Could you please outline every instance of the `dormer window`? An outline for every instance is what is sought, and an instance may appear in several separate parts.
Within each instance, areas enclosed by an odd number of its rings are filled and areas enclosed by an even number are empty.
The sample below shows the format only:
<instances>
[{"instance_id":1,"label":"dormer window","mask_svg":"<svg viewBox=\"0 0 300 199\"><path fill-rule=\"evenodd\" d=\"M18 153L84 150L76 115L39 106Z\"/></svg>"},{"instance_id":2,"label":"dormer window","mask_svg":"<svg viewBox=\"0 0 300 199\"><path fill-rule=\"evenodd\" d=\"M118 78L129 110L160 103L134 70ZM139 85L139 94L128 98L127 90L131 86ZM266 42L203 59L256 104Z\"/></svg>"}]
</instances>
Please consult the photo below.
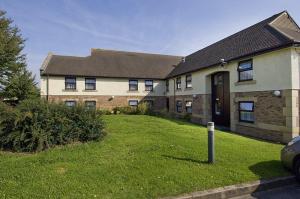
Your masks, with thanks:
<instances>
[{"instance_id":1,"label":"dormer window","mask_svg":"<svg viewBox=\"0 0 300 199\"><path fill-rule=\"evenodd\" d=\"M239 81L246 81L253 80L253 63L252 59L248 60L247 60L239 62L238 69Z\"/></svg>"}]
</instances>

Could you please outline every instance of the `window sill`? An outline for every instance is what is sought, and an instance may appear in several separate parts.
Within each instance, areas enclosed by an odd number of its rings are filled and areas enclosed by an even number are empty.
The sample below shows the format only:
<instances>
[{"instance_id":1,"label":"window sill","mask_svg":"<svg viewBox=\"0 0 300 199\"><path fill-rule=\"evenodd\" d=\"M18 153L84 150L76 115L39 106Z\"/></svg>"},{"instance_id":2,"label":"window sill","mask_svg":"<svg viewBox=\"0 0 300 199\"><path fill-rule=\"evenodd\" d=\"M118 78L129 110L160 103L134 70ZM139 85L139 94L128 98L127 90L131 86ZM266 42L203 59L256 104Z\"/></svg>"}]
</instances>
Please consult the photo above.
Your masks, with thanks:
<instances>
[{"instance_id":1,"label":"window sill","mask_svg":"<svg viewBox=\"0 0 300 199\"><path fill-rule=\"evenodd\" d=\"M255 124L255 122L245 122L239 121L237 124L237 125L249 127L257 127Z\"/></svg>"},{"instance_id":2,"label":"window sill","mask_svg":"<svg viewBox=\"0 0 300 199\"><path fill-rule=\"evenodd\" d=\"M139 93L139 91L137 90L128 90L127 93Z\"/></svg>"},{"instance_id":3,"label":"window sill","mask_svg":"<svg viewBox=\"0 0 300 199\"><path fill-rule=\"evenodd\" d=\"M85 92L98 92L98 90L88 90L87 91L86 89L81 91Z\"/></svg>"},{"instance_id":4,"label":"window sill","mask_svg":"<svg viewBox=\"0 0 300 199\"><path fill-rule=\"evenodd\" d=\"M66 92L78 92L78 90L76 89L64 89L61 91Z\"/></svg>"},{"instance_id":5,"label":"window sill","mask_svg":"<svg viewBox=\"0 0 300 199\"><path fill-rule=\"evenodd\" d=\"M182 91L182 89L176 89L176 91Z\"/></svg>"},{"instance_id":6,"label":"window sill","mask_svg":"<svg viewBox=\"0 0 300 199\"><path fill-rule=\"evenodd\" d=\"M186 91L193 90L193 88L192 87L189 87L184 89Z\"/></svg>"},{"instance_id":7,"label":"window sill","mask_svg":"<svg viewBox=\"0 0 300 199\"><path fill-rule=\"evenodd\" d=\"M143 91L143 93L154 93L153 89L152 91Z\"/></svg>"},{"instance_id":8,"label":"window sill","mask_svg":"<svg viewBox=\"0 0 300 199\"><path fill-rule=\"evenodd\" d=\"M235 86L244 85L252 84L256 84L256 80L246 80L248 81L243 81L235 82Z\"/></svg>"}]
</instances>

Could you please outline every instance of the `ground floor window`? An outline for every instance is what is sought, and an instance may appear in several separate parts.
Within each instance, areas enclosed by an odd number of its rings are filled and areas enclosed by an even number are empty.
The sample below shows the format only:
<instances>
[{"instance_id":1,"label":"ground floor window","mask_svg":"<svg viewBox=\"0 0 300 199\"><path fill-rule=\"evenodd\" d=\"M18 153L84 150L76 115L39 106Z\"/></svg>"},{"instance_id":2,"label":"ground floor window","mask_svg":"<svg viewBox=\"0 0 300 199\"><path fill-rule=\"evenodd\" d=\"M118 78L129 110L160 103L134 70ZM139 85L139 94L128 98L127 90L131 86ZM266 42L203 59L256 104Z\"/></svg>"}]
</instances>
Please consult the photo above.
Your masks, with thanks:
<instances>
[{"instance_id":1,"label":"ground floor window","mask_svg":"<svg viewBox=\"0 0 300 199\"><path fill-rule=\"evenodd\" d=\"M65 105L68 107L72 107L76 106L76 101L74 100L67 100L66 102L65 100Z\"/></svg>"},{"instance_id":2,"label":"ground floor window","mask_svg":"<svg viewBox=\"0 0 300 199\"><path fill-rule=\"evenodd\" d=\"M182 111L182 101L177 101L176 104L176 111L179 113L183 112Z\"/></svg>"},{"instance_id":3,"label":"ground floor window","mask_svg":"<svg viewBox=\"0 0 300 199\"><path fill-rule=\"evenodd\" d=\"M96 109L96 101L85 101L85 107L89 109Z\"/></svg>"},{"instance_id":4,"label":"ground floor window","mask_svg":"<svg viewBox=\"0 0 300 199\"><path fill-rule=\"evenodd\" d=\"M186 112L188 113L192 113L192 101L186 101L185 108L186 106Z\"/></svg>"},{"instance_id":5,"label":"ground floor window","mask_svg":"<svg viewBox=\"0 0 300 199\"><path fill-rule=\"evenodd\" d=\"M138 105L138 100L129 100L128 102L129 106L133 107L137 107Z\"/></svg>"},{"instance_id":6,"label":"ground floor window","mask_svg":"<svg viewBox=\"0 0 300 199\"><path fill-rule=\"evenodd\" d=\"M245 102L241 102L243 101L239 102L239 121L243 122L247 122L252 123L254 122L254 102L249 101Z\"/></svg>"}]
</instances>

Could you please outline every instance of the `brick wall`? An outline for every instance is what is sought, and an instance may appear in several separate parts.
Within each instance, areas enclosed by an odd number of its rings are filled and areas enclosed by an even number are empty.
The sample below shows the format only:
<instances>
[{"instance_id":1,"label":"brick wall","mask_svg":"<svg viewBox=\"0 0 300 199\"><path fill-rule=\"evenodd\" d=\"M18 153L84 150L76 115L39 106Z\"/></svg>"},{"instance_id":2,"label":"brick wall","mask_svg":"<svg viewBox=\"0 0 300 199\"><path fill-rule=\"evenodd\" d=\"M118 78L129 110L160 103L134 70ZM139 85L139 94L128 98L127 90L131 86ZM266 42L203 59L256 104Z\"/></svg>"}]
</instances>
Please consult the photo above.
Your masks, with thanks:
<instances>
[{"instance_id":1,"label":"brick wall","mask_svg":"<svg viewBox=\"0 0 300 199\"><path fill-rule=\"evenodd\" d=\"M94 95L88 96L77 95L75 96L67 96L64 95L60 96L49 96L49 101L58 102L63 102L67 100L75 100L79 103L84 103L84 101L88 101L91 100L96 101L96 107L99 109L111 109L118 106L128 106L128 100L132 99L136 99L140 101L147 100L153 100L153 109L156 110L161 110L166 108L166 97L162 96L145 96L147 97L141 96L114 96L114 99L110 96L92 96Z\"/></svg>"}]
</instances>

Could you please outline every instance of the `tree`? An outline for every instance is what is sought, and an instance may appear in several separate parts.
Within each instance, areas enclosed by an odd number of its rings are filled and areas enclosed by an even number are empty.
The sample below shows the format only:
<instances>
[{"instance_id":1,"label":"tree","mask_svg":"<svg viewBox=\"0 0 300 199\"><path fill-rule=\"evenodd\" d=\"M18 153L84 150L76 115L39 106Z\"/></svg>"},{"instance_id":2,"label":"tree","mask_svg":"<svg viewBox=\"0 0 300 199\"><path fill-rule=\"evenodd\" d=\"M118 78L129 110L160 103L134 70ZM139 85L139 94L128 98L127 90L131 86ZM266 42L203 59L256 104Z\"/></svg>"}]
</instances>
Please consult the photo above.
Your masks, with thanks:
<instances>
[{"instance_id":1,"label":"tree","mask_svg":"<svg viewBox=\"0 0 300 199\"><path fill-rule=\"evenodd\" d=\"M17 101L21 101L25 99L34 98L39 96L39 94L38 90L34 81L34 76L33 78L32 73L26 70L24 70L19 72L15 75L13 75L9 82L9 83L4 90L4 94L6 98L13 99L17 99Z\"/></svg>"},{"instance_id":2,"label":"tree","mask_svg":"<svg viewBox=\"0 0 300 199\"><path fill-rule=\"evenodd\" d=\"M17 98L19 101L33 95L34 96L37 92L36 83L34 82L34 78L31 73L27 71L26 66L26 59L25 54L22 54L22 50L24 49L24 45L25 41L22 36L18 27L12 25L13 21L5 16L6 12L0 10L0 98Z\"/></svg>"}]
</instances>

